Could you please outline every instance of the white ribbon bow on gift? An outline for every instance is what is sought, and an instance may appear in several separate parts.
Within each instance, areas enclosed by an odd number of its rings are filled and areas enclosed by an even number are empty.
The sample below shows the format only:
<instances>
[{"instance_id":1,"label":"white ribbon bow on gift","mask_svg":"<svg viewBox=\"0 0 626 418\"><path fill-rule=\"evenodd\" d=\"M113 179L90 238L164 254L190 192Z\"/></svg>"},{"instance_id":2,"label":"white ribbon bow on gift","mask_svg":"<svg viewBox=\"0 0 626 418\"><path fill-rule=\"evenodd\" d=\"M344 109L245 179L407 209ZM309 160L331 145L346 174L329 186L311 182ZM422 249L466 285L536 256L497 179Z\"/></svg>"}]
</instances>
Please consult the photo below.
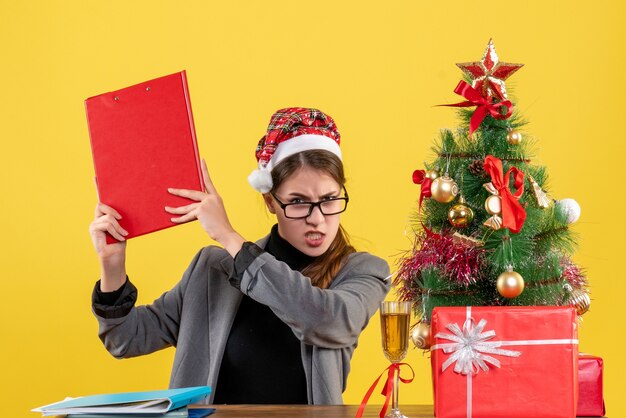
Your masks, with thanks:
<instances>
[{"instance_id":1,"label":"white ribbon bow on gift","mask_svg":"<svg viewBox=\"0 0 626 418\"><path fill-rule=\"evenodd\" d=\"M468 317L463 326L463 330L455 323L446 325L446 328L454 334L438 333L434 337L454 341L453 343L449 343L437 344L437 348L442 349L444 353L448 354L453 353L442 365L442 371L444 371L452 364L456 362L454 368L454 372L466 375L478 373L480 368L486 372L490 369L487 363L499 368L501 364L499 360L487 354L499 355L510 357L519 357L522 352L497 348L503 345L501 341L486 341L496 336L495 330L483 332L487 322L484 318L479 321L478 325L474 326L474 320Z\"/></svg>"}]
</instances>

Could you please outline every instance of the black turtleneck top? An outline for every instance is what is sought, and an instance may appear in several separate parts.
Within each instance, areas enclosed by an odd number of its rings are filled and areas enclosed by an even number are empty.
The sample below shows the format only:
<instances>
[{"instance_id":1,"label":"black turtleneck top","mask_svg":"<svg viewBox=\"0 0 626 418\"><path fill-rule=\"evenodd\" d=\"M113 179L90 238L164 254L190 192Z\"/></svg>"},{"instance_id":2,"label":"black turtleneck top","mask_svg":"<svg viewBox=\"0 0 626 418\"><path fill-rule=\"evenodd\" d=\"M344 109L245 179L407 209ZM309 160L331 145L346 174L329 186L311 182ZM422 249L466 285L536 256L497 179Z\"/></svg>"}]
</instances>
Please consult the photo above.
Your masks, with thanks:
<instances>
[{"instance_id":1,"label":"black turtleneck top","mask_svg":"<svg viewBox=\"0 0 626 418\"><path fill-rule=\"evenodd\" d=\"M289 327L278 318L270 308L244 295L233 323L226 345L215 390L214 404L307 404L307 386L301 356L301 344ZM273 226L265 251L277 259L286 263L291 269L301 271L315 259L299 251L279 235L277 225ZM237 266L239 260L235 257L235 271L239 270Z\"/></svg>"}]
</instances>

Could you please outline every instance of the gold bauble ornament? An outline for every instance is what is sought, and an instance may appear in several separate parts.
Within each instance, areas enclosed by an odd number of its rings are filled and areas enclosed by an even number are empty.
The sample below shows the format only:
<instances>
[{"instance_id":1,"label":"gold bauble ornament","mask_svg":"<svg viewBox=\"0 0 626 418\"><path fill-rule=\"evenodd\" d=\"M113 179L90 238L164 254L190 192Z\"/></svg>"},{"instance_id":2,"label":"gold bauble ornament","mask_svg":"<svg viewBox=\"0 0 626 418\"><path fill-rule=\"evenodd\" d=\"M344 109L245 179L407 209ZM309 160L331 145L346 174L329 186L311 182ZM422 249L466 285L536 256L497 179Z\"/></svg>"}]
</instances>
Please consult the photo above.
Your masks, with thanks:
<instances>
[{"instance_id":1,"label":"gold bauble ornament","mask_svg":"<svg viewBox=\"0 0 626 418\"><path fill-rule=\"evenodd\" d=\"M496 286L498 291L500 295L506 298L510 299L514 298L518 296L523 292L524 288L524 280L522 276L518 273L509 268L508 270L500 274L497 280Z\"/></svg>"},{"instance_id":2,"label":"gold bauble ornament","mask_svg":"<svg viewBox=\"0 0 626 418\"><path fill-rule=\"evenodd\" d=\"M454 180L448 176L444 175L433 180L431 187L431 197L435 200L441 203L448 203L452 201L457 195L459 190L458 186Z\"/></svg>"},{"instance_id":3,"label":"gold bauble ornament","mask_svg":"<svg viewBox=\"0 0 626 418\"><path fill-rule=\"evenodd\" d=\"M522 134L518 131L514 130L510 130L507 135L507 142L512 145L519 145L522 141Z\"/></svg>"},{"instance_id":4,"label":"gold bauble ornament","mask_svg":"<svg viewBox=\"0 0 626 418\"><path fill-rule=\"evenodd\" d=\"M457 228L464 228L468 226L473 220L474 214L471 208L466 205L465 199L461 196L459 203L451 207L448 213L448 218L451 225Z\"/></svg>"},{"instance_id":5,"label":"gold bauble ornament","mask_svg":"<svg viewBox=\"0 0 626 418\"><path fill-rule=\"evenodd\" d=\"M571 293L569 302L570 306L575 307L578 315L581 316L589 310L590 304L590 296L585 290L581 289L574 289Z\"/></svg>"},{"instance_id":6,"label":"gold bauble ornament","mask_svg":"<svg viewBox=\"0 0 626 418\"><path fill-rule=\"evenodd\" d=\"M491 195L486 199L485 204L485 210L491 215L496 215L501 213L501 197L498 195Z\"/></svg>"},{"instance_id":7,"label":"gold bauble ornament","mask_svg":"<svg viewBox=\"0 0 626 418\"><path fill-rule=\"evenodd\" d=\"M436 170L429 170L425 172L425 178L427 178L432 180L436 179L439 175L438 171Z\"/></svg>"},{"instance_id":8,"label":"gold bauble ornament","mask_svg":"<svg viewBox=\"0 0 626 418\"><path fill-rule=\"evenodd\" d=\"M411 332L411 339L413 343L417 348L425 350L429 349L431 345L431 333L430 324L423 322L421 322L414 326Z\"/></svg>"}]
</instances>

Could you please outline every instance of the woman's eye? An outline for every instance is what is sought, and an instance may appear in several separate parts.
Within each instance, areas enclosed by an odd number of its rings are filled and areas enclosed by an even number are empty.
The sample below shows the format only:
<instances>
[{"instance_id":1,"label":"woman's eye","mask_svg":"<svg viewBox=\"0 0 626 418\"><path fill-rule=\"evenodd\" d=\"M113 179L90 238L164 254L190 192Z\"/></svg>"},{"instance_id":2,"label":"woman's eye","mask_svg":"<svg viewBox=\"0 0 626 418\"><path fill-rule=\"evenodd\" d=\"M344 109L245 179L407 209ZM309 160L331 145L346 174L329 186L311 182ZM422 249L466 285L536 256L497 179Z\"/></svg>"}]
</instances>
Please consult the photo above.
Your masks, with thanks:
<instances>
[{"instance_id":1,"label":"woman's eye","mask_svg":"<svg viewBox=\"0 0 626 418\"><path fill-rule=\"evenodd\" d=\"M303 203L304 201L304 200L299 198L295 198L291 200L290 203L294 203L296 204Z\"/></svg>"}]
</instances>

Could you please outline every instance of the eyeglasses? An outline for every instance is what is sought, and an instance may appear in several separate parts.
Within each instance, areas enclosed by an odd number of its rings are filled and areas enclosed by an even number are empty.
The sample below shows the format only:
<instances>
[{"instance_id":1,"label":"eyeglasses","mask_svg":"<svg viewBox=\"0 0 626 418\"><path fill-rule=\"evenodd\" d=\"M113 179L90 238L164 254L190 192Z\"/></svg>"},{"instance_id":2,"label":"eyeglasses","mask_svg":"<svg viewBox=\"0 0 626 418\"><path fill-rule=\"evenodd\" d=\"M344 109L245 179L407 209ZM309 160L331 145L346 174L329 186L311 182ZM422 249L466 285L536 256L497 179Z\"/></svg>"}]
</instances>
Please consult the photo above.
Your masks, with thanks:
<instances>
[{"instance_id":1,"label":"eyeglasses","mask_svg":"<svg viewBox=\"0 0 626 418\"><path fill-rule=\"evenodd\" d=\"M273 192L271 194L283 210L286 218L293 219L301 219L309 217L315 207L318 207L323 215L335 215L346 211L349 198L346 190L343 186L344 197L335 197L329 198L316 202L283 203Z\"/></svg>"}]
</instances>

